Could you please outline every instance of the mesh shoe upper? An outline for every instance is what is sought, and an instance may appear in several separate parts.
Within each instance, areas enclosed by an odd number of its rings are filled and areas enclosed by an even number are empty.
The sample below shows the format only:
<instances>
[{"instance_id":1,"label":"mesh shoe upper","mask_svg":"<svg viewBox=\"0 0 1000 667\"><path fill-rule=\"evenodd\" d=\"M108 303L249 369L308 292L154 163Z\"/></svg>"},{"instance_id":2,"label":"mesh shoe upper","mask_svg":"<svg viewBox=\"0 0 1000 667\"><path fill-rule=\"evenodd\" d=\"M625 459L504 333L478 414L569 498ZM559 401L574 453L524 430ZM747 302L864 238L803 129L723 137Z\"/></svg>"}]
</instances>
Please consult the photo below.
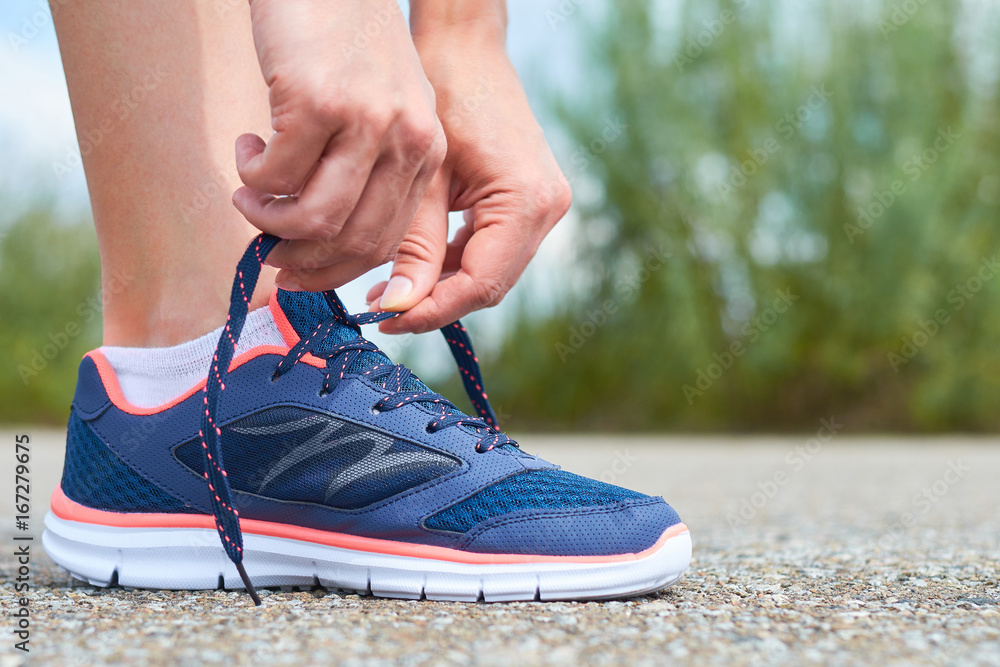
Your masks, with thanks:
<instances>
[{"instance_id":1,"label":"mesh shoe upper","mask_svg":"<svg viewBox=\"0 0 1000 667\"><path fill-rule=\"evenodd\" d=\"M542 469L518 473L484 488L468 498L428 518L424 523L428 528L464 533L480 523L493 518L511 513L534 509L569 509L606 506L629 500L649 499L649 496L560 470Z\"/></svg>"},{"instance_id":2,"label":"mesh shoe upper","mask_svg":"<svg viewBox=\"0 0 1000 667\"><path fill-rule=\"evenodd\" d=\"M568 473L508 445L480 452L481 432L464 426L435 430L429 427L442 418L442 405L414 402L384 412L374 408L394 393L365 373L374 365L391 363L378 351L355 354L353 364L329 392L321 391L327 370L308 363L293 363L277 381L273 380L282 355L264 351L240 362L225 378L226 390L216 415L227 479L240 517L376 538L488 553L575 555L634 553L648 549L668 527L680 522L673 510L660 499ZM97 353L82 360L62 488L69 498L89 507L118 512L212 513L211 500L204 476L204 453L199 432L205 402L201 391L154 414L132 410L118 398ZM303 336L331 314L321 295L279 292L271 306ZM356 328L334 328L324 345L358 339ZM424 396L425 386L410 375L405 389Z\"/></svg>"}]
</instances>

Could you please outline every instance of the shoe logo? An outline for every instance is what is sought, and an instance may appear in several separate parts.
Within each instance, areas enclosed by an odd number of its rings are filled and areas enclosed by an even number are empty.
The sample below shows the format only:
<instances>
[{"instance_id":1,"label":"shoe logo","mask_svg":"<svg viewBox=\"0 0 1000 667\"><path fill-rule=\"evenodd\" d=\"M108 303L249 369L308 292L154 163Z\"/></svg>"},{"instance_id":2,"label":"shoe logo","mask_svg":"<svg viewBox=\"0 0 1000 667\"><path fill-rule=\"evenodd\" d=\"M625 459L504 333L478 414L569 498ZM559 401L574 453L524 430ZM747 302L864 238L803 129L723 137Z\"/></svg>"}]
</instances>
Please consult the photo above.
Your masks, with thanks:
<instances>
[{"instance_id":1,"label":"shoe logo","mask_svg":"<svg viewBox=\"0 0 1000 667\"><path fill-rule=\"evenodd\" d=\"M229 427L234 432L253 437L278 436L313 430L318 426L322 428L286 453L269 468L260 485L259 493L284 473L301 463L319 456L346 452L357 453L359 445L368 448L367 453L337 472L327 484L325 490L325 503L353 482L379 477L408 468L423 468L427 466L454 467L457 463L450 457L418 446L407 451L391 451L396 439L386 434L361 428L356 425L323 415L313 414L296 420L257 426L233 425Z\"/></svg>"}]
</instances>

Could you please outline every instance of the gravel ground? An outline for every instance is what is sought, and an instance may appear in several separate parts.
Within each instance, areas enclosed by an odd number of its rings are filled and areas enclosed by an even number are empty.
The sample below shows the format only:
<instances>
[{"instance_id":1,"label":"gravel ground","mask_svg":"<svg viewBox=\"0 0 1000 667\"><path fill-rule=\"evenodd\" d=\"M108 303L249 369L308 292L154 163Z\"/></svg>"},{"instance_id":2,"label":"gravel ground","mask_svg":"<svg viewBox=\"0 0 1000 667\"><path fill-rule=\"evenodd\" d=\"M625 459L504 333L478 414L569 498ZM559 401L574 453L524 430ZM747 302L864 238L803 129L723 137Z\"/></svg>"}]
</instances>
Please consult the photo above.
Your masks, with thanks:
<instances>
[{"instance_id":1,"label":"gravel ground","mask_svg":"<svg viewBox=\"0 0 1000 667\"><path fill-rule=\"evenodd\" d=\"M1000 665L1000 521L997 510L1000 451L997 440L854 438L841 434L824 443L806 438L523 438L525 447L571 470L667 497L691 528L695 544L693 565L682 582L659 594L615 602L470 604L381 600L327 591L263 591L264 607L255 610L245 595L226 592L157 592L98 589L74 581L53 565L34 542L30 660L13 648L14 570L11 501L1 508L0 598L5 612L0 667L28 664L88 665L93 664L528 664L859 664ZM62 434L29 429L33 439L33 529L37 528L60 469ZM4 451L13 457L13 432L4 432ZM10 479L0 487L4 498L14 496Z\"/></svg>"}]
</instances>

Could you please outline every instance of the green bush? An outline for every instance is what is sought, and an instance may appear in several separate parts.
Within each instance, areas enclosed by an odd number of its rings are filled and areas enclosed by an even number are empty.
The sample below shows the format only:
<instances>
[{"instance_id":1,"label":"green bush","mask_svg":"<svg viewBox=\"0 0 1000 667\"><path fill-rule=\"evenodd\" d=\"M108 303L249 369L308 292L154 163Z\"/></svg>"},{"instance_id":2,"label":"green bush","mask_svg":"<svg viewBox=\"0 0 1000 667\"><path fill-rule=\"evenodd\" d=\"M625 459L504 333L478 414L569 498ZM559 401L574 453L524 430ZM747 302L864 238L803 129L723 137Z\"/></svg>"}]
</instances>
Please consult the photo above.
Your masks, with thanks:
<instances>
[{"instance_id":1,"label":"green bush","mask_svg":"<svg viewBox=\"0 0 1000 667\"><path fill-rule=\"evenodd\" d=\"M587 35L592 58L588 88L557 99L557 109L578 146L568 167L583 215L578 235L584 251L576 282L593 286L552 319L522 318L490 369L491 391L520 428L814 430L819 419L834 415L856 430L996 430L1000 379L1000 280L995 280L1000 194L1000 119L995 78L986 86L975 72L1000 57L997 37L972 42L958 27L959 3L926 3L900 21L888 3L866 19L859 5L814 3L798 11L793 32L776 2L759 2L681 3L682 33L658 26L651 2L614 3ZM601 136L609 120L625 127L619 136ZM661 265L652 259L660 247L672 254Z\"/></svg>"},{"instance_id":2,"label":"green bush","mask_svg":"<svg viewBox=\"0 0 1000 667\"><path fill-rule=\"evenodd\" d=\"M44 207L35 207L17 218L13 225L0 231L0 310L4 323L0 331L0 346L6 352L0 360L0 422L63 422L67 417L75 386L77 368L83 354L100 344L101 326L100 272L95 234L90 223L65 224L56 221L54 212Z\"/></svg>"}]
</instances>

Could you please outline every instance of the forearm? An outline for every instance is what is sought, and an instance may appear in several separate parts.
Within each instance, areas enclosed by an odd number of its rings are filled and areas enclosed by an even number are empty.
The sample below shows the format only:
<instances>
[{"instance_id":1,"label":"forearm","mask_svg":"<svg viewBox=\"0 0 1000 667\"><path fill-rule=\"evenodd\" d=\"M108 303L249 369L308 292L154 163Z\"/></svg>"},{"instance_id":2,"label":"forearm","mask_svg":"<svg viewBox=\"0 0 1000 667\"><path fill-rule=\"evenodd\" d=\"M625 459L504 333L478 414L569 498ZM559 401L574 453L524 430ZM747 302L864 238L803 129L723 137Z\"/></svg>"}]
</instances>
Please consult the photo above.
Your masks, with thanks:
<instances>
[{"instance_id":1,"label":"forearm","mask_svg":"<svg viewBox=\"0 0 1000 667\"><path fill-rule=\"evenodd\" d=\"M459 32L501 46L506 40L507 15L506 0L410 0L410 25L413 38L417 45L426 38L432 39L442 33Z\"/></svg>"},{"instance_id":2,"label":"forearm","mask_svg":"<svg viewBox=\"0 0 1000 667\"><path fill-rule=\"evenodd\" d=\"M570 189L548 147L505 49L506 9L503 0L411 0L411 34L425 74L435 91L436 112L447 138L447 154L394 258L391 281L376 286L367 294L374 307L407 312L380 325L383 332L421 332L444 326L466 313L498 303L518 278L546 234L570 206ZM465 211L465 226L448 242L448 213L452 210Z\"/></svg>"}]
</instances>

